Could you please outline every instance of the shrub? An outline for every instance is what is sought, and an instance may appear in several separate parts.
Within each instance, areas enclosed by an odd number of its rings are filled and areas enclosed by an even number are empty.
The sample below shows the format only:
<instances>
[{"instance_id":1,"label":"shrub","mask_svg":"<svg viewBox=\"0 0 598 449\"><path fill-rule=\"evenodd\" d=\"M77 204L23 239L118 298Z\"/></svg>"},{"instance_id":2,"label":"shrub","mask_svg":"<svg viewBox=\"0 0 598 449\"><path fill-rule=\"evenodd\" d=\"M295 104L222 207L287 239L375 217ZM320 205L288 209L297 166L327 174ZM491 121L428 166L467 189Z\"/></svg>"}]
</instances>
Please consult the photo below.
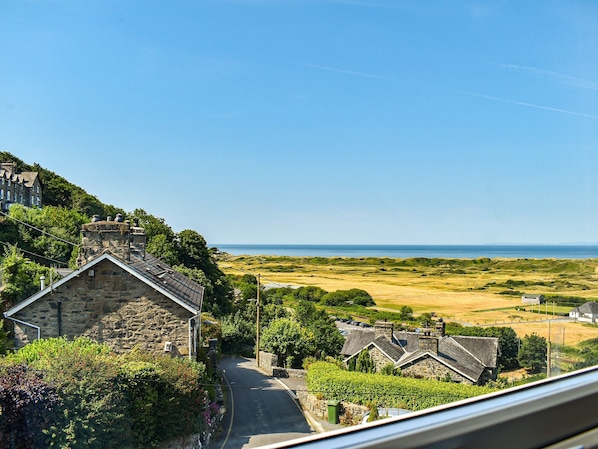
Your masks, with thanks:
<instances>
[{"instance_id":1,"label":"shrub","mask_svg":"<svg viewBox=\"0 0 598 449\"><path fill-rule=\"evenodd\" d=\"M308 391L313 394L319 394L322 398L339 400L359 404L375 403L380 406L396 408L402 408L415 411L495 391L491 388L460 384L393 376L384 376L341 370L335 365L323 362L316 362L309 367L306 379Z\"/></svg>"},{"instance_id":2,"label":"shrub","mask_svg":"<svg viewBox=\"0 0 598 449\"><path fill-rule=\"evenodd\" d=\"M19 364L0 367L0 449L8 449L26 447L36 448L47 447L48 435L40 430L46 429L55 422L61 405L61 401L55 389L49 385L42 379L41 374L25 365Z\"/></svg>"}]
</instances>

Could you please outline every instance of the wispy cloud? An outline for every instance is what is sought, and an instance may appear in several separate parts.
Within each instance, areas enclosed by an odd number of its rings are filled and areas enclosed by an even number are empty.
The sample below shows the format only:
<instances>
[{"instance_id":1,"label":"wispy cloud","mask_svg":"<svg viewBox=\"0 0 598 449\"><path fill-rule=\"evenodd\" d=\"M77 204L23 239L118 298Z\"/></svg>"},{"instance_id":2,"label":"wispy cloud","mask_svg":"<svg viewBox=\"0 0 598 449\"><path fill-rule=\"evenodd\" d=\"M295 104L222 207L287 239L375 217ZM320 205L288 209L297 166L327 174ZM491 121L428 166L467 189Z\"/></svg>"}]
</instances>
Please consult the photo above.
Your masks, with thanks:
<instances>
[{"instance_id":1,"label":"wispy cloud","mask_svg":"<svg viewBox=\"0 0 598 449\"><path fill-rule=\"evenodd\" d=\"M553 79L563 84L584 89L594 90L598 90L598 83L593 82L581 79L573 76L567 75L552 71L526 66L510 64L498 64L502 67L508 69L529 72L544 77Z\"/></svg>"},{"instance_id":2,"label":"wispy cloud","mask_svg":"<svg viewBox=\"0 0 598 449\"><path fill-rule=\"evenodd\" d=\"M483 99L526 107L539 109L575 116L598 120L598 116L589 114L566 110L554 107L503 98L474 92L455 89L426 83L426 87L453 92L464 95L471 96ZM390 77L371 73L355 71L306 63L298 63L307 67L339 73L348 75L382 80L387 81L406 83L416 85L423 85L422 83L410 81L398 78Z\"/></svg>"},{"instance_id":3,"label":"wispy cloud","mask_svg":"<svg viewBox=\"0 0 598 449\"><path fill-rule=\"evenodd\" d=\"M455 91L463 94L480 98L494 101L517 105L527 107L540 109L555 112L576 116L598 120L598 116L566 110L558 108L536 104L513 100L497 97L465 91Z\"/></svg>"}]
</instances>

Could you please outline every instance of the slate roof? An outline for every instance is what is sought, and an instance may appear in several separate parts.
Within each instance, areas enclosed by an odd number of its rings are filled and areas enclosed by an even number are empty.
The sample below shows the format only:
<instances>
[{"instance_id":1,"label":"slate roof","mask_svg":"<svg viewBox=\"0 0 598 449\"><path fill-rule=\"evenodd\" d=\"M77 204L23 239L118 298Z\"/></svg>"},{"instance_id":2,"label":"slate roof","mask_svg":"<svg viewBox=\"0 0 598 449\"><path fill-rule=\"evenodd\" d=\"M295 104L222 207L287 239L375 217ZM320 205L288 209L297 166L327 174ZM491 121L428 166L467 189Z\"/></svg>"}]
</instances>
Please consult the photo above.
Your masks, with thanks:
<instances>
[{"instance_id":1,"label":"slate roof","mask_svg":"<svg viewBox=\"0 0 598 449\"><path fill-rule=\"evenodd\" d=\"M394 343L390 342L388 338L383 335L376 337L372 343L374 345L380 349L394 364L405 354L405 350L400 346Z\"/></svg>"},{"instance_id":2,"label":"slate roof","mask_svg":"<svg viewBox=\"0 0 598 449\"><path fill-rule=\"evenodd\" d=\"M72 272L52 285L40 291L8 310L4 315L9 317L41 298L54 289L68 282L73 278L87 271L102 261L107 260L118 266L178 304L194 315L200 314L205 289L200 285L179 273L153 256L146 254L144 258L137 253L132 252L130 262L124 261L108 252L106 252L100 256L83 265L78 269Z\"/></svg>"},{"instance_id":3,"label":"slate roof","mask_svg":"<svg viewBox=\"0 0 598 449\"><path fill-rule=\"evenodd\" d=\"M138 253L132 252L130 261L128 265L134 269L138 274L146 279L153 284L157 284L165 290L178 298L186 304L197 310L201 310L204 293L204 288L150 254L146 253L143 258Z\"/></svg>"},{"instance_id":4,"label":"slate roof","mask_svg":"<svg viewBox=\"0 0 598 449\"><path fill-rule=\"evenodd\" d=\"M373 342L375 338L375 330L370 328L371 329L362 329L354 330L349 333L346 338L342 349L341 350L341 354L348 357L360 352L364 348Z\"/></svg>"},{"instance_id":5,"label":"slate roof","mask_svg":"<svg viewBox=\"0 0 598 449\"><path fill-rule=\"evenodd\" d=\"M375 331L369 330L352 331L347 337L342 352L349 358L359 353L362 349L375 345L383 352L400 368L428 357L432 357L476 383L486 368L496 368L497 364L498 344L498 338L459 336L450 336L438 337L438 353L434 353L420 349L419 341L421 334L412 332L394 332L392 343L387 337L382 335L375 337Z\"/></svg>"},{"instance_id":6,"label":"slate roof","mask_svg":"<svg viewBox=\"0 0 598 449\"><path fill-rule=\"evenodd\" d=\"M598 303L593 301L591 302L587 302L571 310L571 312L575 312L585 314L598 315Z\"/></svg>"}]
</instances>

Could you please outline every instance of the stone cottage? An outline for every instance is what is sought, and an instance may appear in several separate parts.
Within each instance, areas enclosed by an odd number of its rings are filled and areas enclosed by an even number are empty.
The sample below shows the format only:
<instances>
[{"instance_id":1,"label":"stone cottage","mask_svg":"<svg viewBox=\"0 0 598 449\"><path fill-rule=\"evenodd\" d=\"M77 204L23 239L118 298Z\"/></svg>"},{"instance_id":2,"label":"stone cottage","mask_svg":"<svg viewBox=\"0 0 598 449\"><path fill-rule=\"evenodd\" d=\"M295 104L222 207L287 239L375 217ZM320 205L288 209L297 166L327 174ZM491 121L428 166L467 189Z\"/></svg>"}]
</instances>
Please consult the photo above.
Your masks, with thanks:
<instances>
[{"instance_id":1,"label":"stone cottage","mask_svg":"<svg viewBox=\"0 0 598 449\"><path fill-rule=\"evenodd\" d=\"M19 348L36 339L63 336L70 338L85 336L109 346L117 352L125 352L135 348L156 352L163 352L194 358L197 352L204 288L176 271L155 257L145 252L145 233L143 229L122 221L118 215L116 220L99 221L96 216L92 223L83 225L81 246L78 260L79 268L8 310L3 316L14 322L15 346Z\"/></svg>"},{"instance_id":2,"label":"stone cottage","mask_svg":"<svg viewBox=\"0 0 598 449\"><path fill-rule=\"evenodd\" d=\"M487 337L449 336L445 335L445 324L441 319L435 322L434 328L424 329L420 332L394 332L393 323L377 322L373 330L355 330L348 335L341 353L346 357L345 361L346 365L363 350L368 351L378 370L391 363L407 376L419 378L443 380L449 378L454 382L478 385L482 385L490 380L496 379L497 373L498 339Z\"/></svg>"}]
</instances>

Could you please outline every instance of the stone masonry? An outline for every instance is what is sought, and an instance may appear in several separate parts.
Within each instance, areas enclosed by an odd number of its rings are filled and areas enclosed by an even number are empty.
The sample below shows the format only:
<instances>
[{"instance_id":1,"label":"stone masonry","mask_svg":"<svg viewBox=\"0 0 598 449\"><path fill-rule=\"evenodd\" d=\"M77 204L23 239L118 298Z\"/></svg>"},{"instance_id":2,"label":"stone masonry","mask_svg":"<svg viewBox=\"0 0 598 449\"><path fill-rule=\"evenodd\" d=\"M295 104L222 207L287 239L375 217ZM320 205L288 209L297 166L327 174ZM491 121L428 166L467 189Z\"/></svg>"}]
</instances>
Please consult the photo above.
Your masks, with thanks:
<instances>
[{"instance_id":1,"label":"stone masonry","mask_svg":"<svg viewBox=\"0 0 598 449\"><path fill-rule=\"evenodd\" d=\"M172 354L188 355L188 325L189 313L167 298L116 265L104 260L83 272L76 278L54 290L29 306L19 311L14 318L29 323L35 323L42 329L41 338L64 336L71 338L75 336L87 336L99 342L105 343L117 352L126 352L136 347L154 352L162 352L166 342L172 342ZM37 339L36 329L15 322L15 336L20 346Z\"/></svg>"}]
</instances>

